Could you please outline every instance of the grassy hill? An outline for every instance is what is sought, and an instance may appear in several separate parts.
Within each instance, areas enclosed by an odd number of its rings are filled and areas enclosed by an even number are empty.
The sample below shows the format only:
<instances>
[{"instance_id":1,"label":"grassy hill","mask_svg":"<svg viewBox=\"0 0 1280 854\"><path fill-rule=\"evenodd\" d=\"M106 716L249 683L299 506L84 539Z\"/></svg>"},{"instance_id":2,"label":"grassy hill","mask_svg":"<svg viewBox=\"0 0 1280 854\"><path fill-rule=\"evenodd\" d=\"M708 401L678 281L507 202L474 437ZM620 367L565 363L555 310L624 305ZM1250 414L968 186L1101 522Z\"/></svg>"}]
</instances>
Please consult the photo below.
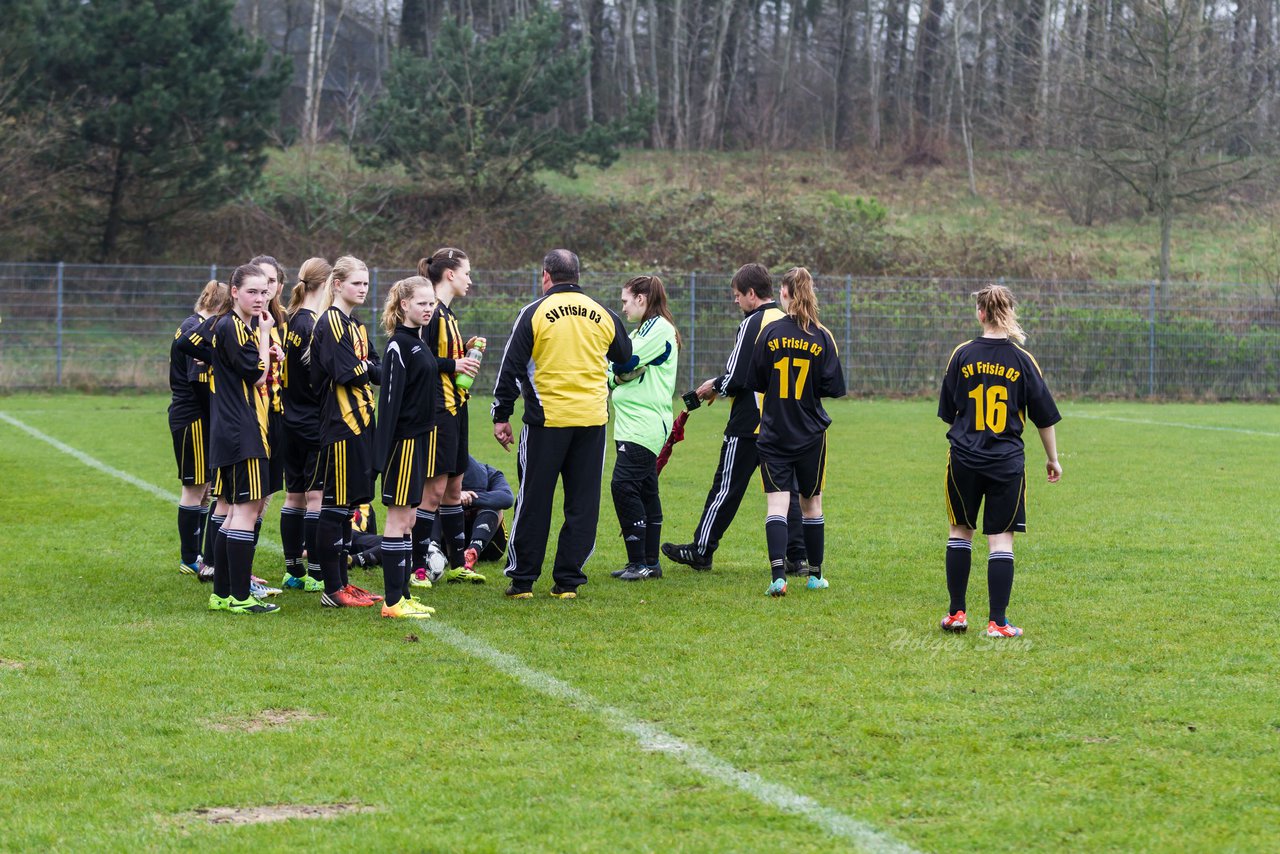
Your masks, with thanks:
<instances>
[{"instance_id":1,"label":"grassy hill","mask_svg":"<svg viewBox=\"0 0 1280 854\"><path fill-rule=\"evenodd\" d=\"M171 261L191 262L271 251L287 259L352 252L377 263L404 266L438 244L462 245L486 268L531 266L553 245L572 245L595 269L729 270L750 259L776 265L804 263L827 273L1119 279L1146 279L1155 275L1159 225L1129 192L1118 188L1100 194L1094 226L1073 225L1061 198L1073 189L1057 190L1045 160L1028 153L986 155L977 161L977 196L971 195L962 159L931 167L906 166L894 158L861 152L832 154L793 152L687 153L628 151L610 170L583 169L575 179L555 174L541 175L543 189L495 208L475 209L446 189L392 170L366 170L338 145L307 153L300 147L273 153L262 184L249 197L186 225L165 253ZM1275 227L1277 208L1273 181L1260 179L1183 212L1174 231L1174 278L1204 281L1274 281L1280 277L1280 235Z\"/></svg>"}]
</instances>

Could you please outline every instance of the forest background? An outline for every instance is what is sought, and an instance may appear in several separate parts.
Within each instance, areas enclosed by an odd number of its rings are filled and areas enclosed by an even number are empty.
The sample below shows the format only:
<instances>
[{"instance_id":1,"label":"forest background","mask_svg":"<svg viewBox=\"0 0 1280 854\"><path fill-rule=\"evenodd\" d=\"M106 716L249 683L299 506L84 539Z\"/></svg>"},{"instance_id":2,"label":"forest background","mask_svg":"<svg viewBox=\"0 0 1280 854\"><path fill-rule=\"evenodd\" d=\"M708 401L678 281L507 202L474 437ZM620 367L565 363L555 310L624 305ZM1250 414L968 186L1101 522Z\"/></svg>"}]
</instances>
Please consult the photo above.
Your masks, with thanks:
<instances>
[{"instance_id":1,"label":"forest background","mask_svg":"<svg viewBox=\"0 0 1280 854\"><path fill-rule=\"evenodd\" d=\"M0 50L0 259L222 264L266 250L288 259L353 252L374 263L406 265L441 242L464 246L486 268L530 266L550 245L571 245L596 269L728 270L747 260L808 264L825 273L851 274L1280 281L1280 237L1276 233L1277 1L1043 0L434 0L1 0L7 23Z\"/></svg>"}]
</instances>

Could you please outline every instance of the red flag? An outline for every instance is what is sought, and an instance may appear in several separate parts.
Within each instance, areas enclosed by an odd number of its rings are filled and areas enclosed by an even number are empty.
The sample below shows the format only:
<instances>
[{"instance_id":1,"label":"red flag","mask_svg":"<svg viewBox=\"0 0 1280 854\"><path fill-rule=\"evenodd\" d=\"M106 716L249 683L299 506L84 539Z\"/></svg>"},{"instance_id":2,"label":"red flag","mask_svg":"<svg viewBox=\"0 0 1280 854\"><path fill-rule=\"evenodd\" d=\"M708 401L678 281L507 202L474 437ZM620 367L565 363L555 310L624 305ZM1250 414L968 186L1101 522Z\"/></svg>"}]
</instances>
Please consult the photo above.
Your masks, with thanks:
<instances>
[{"instance_id":1,"label":"red flag","mask_svg":"<svg viewBox=\"0 0 1280 854\"><path fill-rule=\"evenodd\" d=\"M657 457L656 466L657 473L660 474L671 455L673 446L685 438L685 425L689 414L687 410L678 414L674 422L669 436Z\"/></svg>"}]
</instances>

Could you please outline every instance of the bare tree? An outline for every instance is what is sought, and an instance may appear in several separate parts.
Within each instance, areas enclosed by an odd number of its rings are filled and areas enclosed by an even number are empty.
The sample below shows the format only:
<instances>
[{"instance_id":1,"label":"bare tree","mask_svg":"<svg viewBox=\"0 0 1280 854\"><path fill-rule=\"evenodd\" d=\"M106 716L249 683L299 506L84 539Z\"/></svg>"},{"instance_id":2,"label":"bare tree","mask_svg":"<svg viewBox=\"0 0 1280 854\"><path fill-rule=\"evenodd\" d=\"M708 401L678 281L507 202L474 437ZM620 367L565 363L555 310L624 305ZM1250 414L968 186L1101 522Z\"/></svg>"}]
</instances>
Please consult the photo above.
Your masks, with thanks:
<instances>
[{"instance_id":1,"label":"bare tree","mask_svg":"<svg viewBox=\"0 0 1280 854\"><path fill-rule=\"evenodd\" d=\"M1097 134L1084 145L1092 158L1141 197L1160 222L1159 277L1166 283L1170 274L1172 226L1180 204L1200 198L1253 175L1258 168L1248 157L1225 154L1226 133L1245 126L1261 97L1238 84L1250 78L1250 69L1238 69L1231 55L1230 19L1206 15L1202 4L1193 0L1137 0L1111 20L1112 46L1096 74L1089 70L1079 82L1075 119L1092 122ZM1275 65L1271 52L1250 58L1269 74Z\"/></svg>"}]
</instances>

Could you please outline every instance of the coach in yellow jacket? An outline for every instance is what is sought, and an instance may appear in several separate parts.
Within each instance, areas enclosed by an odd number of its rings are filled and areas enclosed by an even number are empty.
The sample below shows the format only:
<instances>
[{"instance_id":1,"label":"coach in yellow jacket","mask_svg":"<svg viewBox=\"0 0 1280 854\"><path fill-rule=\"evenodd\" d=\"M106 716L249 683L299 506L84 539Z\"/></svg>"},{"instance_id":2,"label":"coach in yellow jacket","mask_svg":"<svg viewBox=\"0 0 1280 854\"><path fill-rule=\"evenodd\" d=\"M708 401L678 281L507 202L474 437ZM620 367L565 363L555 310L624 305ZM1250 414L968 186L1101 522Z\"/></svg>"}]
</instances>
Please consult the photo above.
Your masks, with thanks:
<instances>
[{"instance_id":1,"label":"coach in yellow jacket","mask_svg":"<svg viewBox=\"0 0 1280 854\"><path fill-rule=\"evenodd\" d=\"M578 256L559 248L544 257L542 277L543 296L520 310L499 369L492 412L495 438L508 450L514 438L509 420L518 394L524 394L524 413L517 460L520 489L513 519L505 574L510 580L507 597L530 598L544 560L557 479L564 478L564 517L553 567L553 598L575 598L577 588L588 580L582 569L595 547L608 417L606 363L613 362L618 373L634 369L631 342L619 317L580 290Z\"/></svg>"}]
</instances>

